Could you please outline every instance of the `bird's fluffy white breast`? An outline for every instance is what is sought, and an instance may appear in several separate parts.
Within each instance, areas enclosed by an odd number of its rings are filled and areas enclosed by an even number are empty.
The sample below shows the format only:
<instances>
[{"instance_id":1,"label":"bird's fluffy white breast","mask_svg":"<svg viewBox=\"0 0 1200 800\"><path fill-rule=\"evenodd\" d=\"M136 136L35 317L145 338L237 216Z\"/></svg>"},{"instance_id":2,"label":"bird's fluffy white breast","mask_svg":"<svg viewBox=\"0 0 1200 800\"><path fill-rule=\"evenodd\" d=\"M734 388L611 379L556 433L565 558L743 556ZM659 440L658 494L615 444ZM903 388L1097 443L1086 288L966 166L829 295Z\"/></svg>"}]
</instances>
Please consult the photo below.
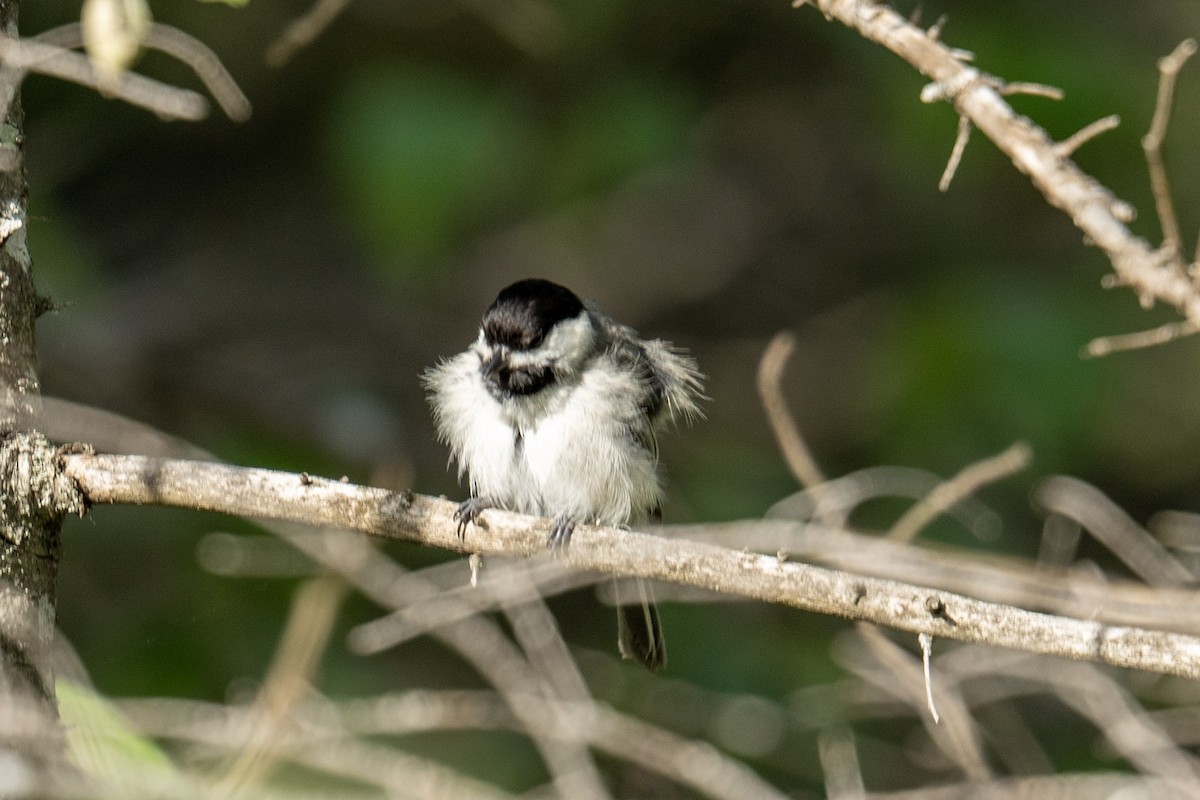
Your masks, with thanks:
<instances>
[{"instance_id":1,"label":"bird's fluffy white breast","mask_svg":"<svg viewBox=\"0 0 1200 800\"><path fill-rule=\"evenodd\" d=\"M540 488L544 514L566 514L580 520L618 525L643 516L660 502L660 489L655 458L633 435L631 428L648 425L638 403L645 388L639 386L635 378L601 355L582 372L579 384L559 390L536 425L525 431L523 457L528 469Z\"/></svg>"},{"instance_id":2,"label":"bird's fluffy white breast","mask_svg":"<svg viewBox=\"0 0 1200 800\"><path fill-rule=\"evenodd\" d=\"M515 431L499 403L492 397L483 384L478 355L471 348L431 369L426 376L426 383L432 391L431 399L439 438L450 446L452 459L457 463L459 476L469 473L473 494L492 496L501 504L519 510L523 498L513 496L513 490L529 482L520 471L522 465L515 458L516 450ZM504 485L497 479L502 477Z\"/></svg>"},{"instance_id":3,"label":"bird's fluffy white breast","mask_svg":"<svg viewBox=\"0 0 1200 800\"><path fill-rule=\"evenodd\" d=\"M634 432L649 425L638 403L646 389L629 373L601 353L578 374L579 381L552 385L534 395L498 401L484 387L479 356L471 349L432 369L426 380L433 393L434 415L440 437L449 444L460 471L468 473L475 493L511 510L548 516L566 515L579 521L618 525L639 518L658 505L661 496L654 454L641 444Z\"/></svg>"}]
</instances>

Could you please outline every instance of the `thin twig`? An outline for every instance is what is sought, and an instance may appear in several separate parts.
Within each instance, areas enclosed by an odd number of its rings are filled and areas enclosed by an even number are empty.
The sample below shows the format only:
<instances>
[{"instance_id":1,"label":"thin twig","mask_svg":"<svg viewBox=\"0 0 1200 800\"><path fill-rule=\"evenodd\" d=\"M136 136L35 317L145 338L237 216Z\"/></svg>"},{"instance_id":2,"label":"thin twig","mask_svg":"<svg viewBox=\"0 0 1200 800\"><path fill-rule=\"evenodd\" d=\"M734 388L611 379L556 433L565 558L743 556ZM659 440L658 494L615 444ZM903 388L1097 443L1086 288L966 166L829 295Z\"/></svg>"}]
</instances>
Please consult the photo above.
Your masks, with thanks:
<instances>
[{"instance_id":1,"label":"thin twig","mask_svg":"<svg viewBox=\"0 0 1200 800\"><path fill-rule=\"evenodd\" d=\"M1006 96L1013 95L1029 95L1042 97L1055 100L1062 100L1065 94L1061 88L1030 82L1015 81L1002 83L1001 94Z\"/></svg>"},{"instance_id":2,"label":"thin twig","mask_svg":"<svg viewBox=\"0 0 1200 800\"><path fill-rule=\"evenodd\" d=\"M947 509L985 485L999 480L1024 468L1032 458L1032 453L1028 445L1018 441L1001 453L968 466L933 490L925 499L911 507L893 526L887 535L889 539L901 542L911 542L919 532L935 518Z\"/></svg>"},{"instance_id":3,"label":"thin twig","mask_svg":"<svg viewBox=\"0 0 1200 800\"><path fill-rule=\"evenodd\" d=\"M603 703L569 703L541 697L521 697L531 714L558 740L591 746L608 755L664 776L702 796L725 800L784 800L785 795L744 764L703 741L695 741L614 710ZM347 733L363 737L382 737L433 731L498 730L525 732L523 720L513 714L509 700L493 691L452 690L448 691L413 690L345 701L333 706L327 702L298 710L297 716L305 722L288 742L292 758L321 749L325 743L342 741ZM144 731L158 737L198 742L217 747L225 746L248 724L243 709L193 701L155 699L122 701L121 708ZM368 779L373 786L385 783L378 777ZM337 712L331 731L330 707ZM443 796L456 798L464 795L449 791Z\"/></svg>"},{"instance_id":4,"label":"thin twig","mask_svg":"<svg viewBox=\"0 0 1200 800\"><path fill-rule=\"evenodd\" d=\"M1091 665L1031 658L1013 653L1000 653L979 648L960 648L939 658L939 669L961 683L972 681L971 693L976 702L992 702L1005 697L1053 692L1061 701L1089 720L1114 749L1140 771L1188 787L1193 797L1200 786L1200 760L1179 746L1151 719L1142 706L1112 675Z\"/></svg>"},{"instance_id":5,"label":"thin twig","mask_svg":"<svg viewBox=\"0 0 1200 800\"><path fill-rule=\"evenodd\" d=\"M856 508L869 501L880 498L906 498L916 501L925 497L944 480L932 472L910 467L876 466L863 468L822 484L825 514L822 521L831 526L844 528ZM981 502L969 496L946 511L978 538L984 540L995 539L1000 533L1002 523L999 515ZM805 489L778 501L767 510L766 517L772 519L811 520L814 516L811 493Z\"/></svg>"},{"instance_id":6,"label":"thin twig","mask_svg":"<svg viewBox=\"0 0 1200 800\"><path fill-rule=\"evenodd\" d=\"M1063 158L1069 157L1085 143L1105 132L1118 128L1120 121L1119 115L1114 114L1099 119L1089 124L1056 145L1056 152Z\"/></svg>"},{"instance_id":7,"label":"thin twig","mask_svg":"<svg viewBox=\"0 0 1200 800\"><path fill-rule=\"evenodd\" d=\"M251 109L249 101L214 51L201 41L177 28L159 23L151 23L141 43L145 48L161 51L177 59L191 68L229 118L235 121L244 121L250 117ZM66 49L77 48L83 46L83 33L80 23L68 23L61 26L46 30L34 37L36 41Z\"/></svg>"},{"instance_id":8,"label":"thin twig","mask_svg":"<svg viewBox=\"0 0 1200 800\"><path fill-rule=\"evenodd\" d=\"M1099 798L1152 798L1156 800L1195 800L1194 787L1182 786L1175 782L1124 772L1111 771L1107 772L1077 772L1015 777L1005 776L986 781L969 781L872 794L872 800L962 800L966 798L993 798L997 800L1021 800L1053 798L1053 800L1095 800Z\"/></svg>"},{"instance_id":9,"label":"thin twig","mask_svg":"<svg viewBox=\"0 0 1200 800\"><path fill-rule=\"evenodd\" d=\"M1196 324L1189 320L1165 324L1149 330L1126 334L1098 337L1087 344L1080 354L1085 358L1106 356L1112 353L1161 345L1177 339L1192 335L1200 331Z\"/></svg>"},{"instance_id":10,"label":"thin twig","mask_svg":"<svg viewBox=\"0 0 1200 800\"><path fill-rule=\"evenodd\" d=\"M922 652L923 672L927 705L934 724L940 723L940 716L934 700L933 686L931 672L931 662L933 638L927 634L923 633L918 635L918 641Z\"/></svg>"},{"instance_id":11,"label":"thin twig","mask_svg":"<svg viewBox=\"0 0 1200 800\"><path fill-rule=\"evenodd\" d=\"M509 579L517 584L515 589L522 601L505 608L505 614L528 663L537 676L548 698L579 704L585 708L592 703L592 697L555 620L526 570L513 570L508 573ZM567 741L562 744L559 760L552 764L556 769L553 776L556 788L563 797L610 799L590 750L576 742ZM555 721L554 727L562 725L562 721Z\"/></svg>"},{"instance_id":12,"label":"thin twig","mask_svg":"<svg viewBox=\"0 0 1200 800\"><path fill-rule=\"evenodd\" d=\"M1160 77L1155 109L1149 131L1142 140L1142 145L1148 165L1155 203L1163 234L1163 247L1169 255L1169 262L1182 274L1180 230L1171 194L1170 183L1164 166L1162 148L1169 124L1176 82L1180 70L1197 49L1197 42L1192 39L1186 39L1177 46L1173 52L1158 62Z\"/></svg>"},{"instance_id":13,"label":"thin twig","mask_svg":"<svg viewBox=\"0 0 1200 800\"><path fill-rule=\"evenodd\" d=\"M1076 520L1145 582L1153 586L1184 586L1192 583L1191 573L1170 554L1152 535L1139 525L1122 509L1098 489L1078 479L1065 476L1054 476L1043 481L1034 492L1034 501L1044 508Z\"/></svg>"},{"instance_id":14,"label":"thin twig","mask_svg":"<svg viewBox=\"0 0 1200 800\"><path fill-rule=\"evenodd\" d=\"M480 800L514 800L516 796L493 784L446 766L433 759L416 755L412 752L364 740L345 737L322 741L316 746L300 737L290 737L280 747L280 755L310 770L384 788L383 797L419 800L444 800L448 798ZM226 743L215 741L218 746Z\"/></svg>"},{"instance_id":15,"label":"thin twig","mask_svg":"<svg viewBox=\"0 0 1200 800\"><path fill-rule=\"evenodd\" d=\"M1074 560L1082 534L1082 527L1077 521L1056 513L1048 515L1043 525L1042 535L1035 565L1039 571L1059 572L1067 569ZM1104 581L1104 596L1107 600L1110 596L1108 581Z\"/></svg>"},{"instance_id":16,"label":"thin twig","mask_svg":"<svg viewBox=\"0 0 1200 800\"><path fill-rule=\"evenodd\" d=\"M147 109L164 118L194 121L204 118L207 113L207 102L203 96L195 92L171 86L134 73L124 72L117 83L102 79L84 54L29 39L19 40L0 35L0 58L16 73L6 77L0 89L0 107L6 109L11 102L17 87L27 72L36 72L76 83L136 106Z\"/></svg>"},{"instance_id":17,"label":"thin twig","mask_svg":"<svg viewBox=\"0 0 1200 800\"><path fill-rule=\"evenodd\" d=\"M1002 702L983 703L972 702L971 710L980 727L985 744L998 763L1003 774L1018 775L1043 775L1054 774L1059 771L1031 726L1039 723L1038 714L1029 714L1027 719L1022 709L1013 704ZM964 685L962 693L970 699L972 687Z\"/></svg>"},{"instance_id":18,"label":"thin twig","mask_svg":"<svg viewBox=\"0 0 1200 800\"><path fill-rule=\"evenodd\" d=\"M848 726L840 725L832 730L822 730L818 736L818 755L823 775L827 800L863 800L867 797L864 782L855 747L853 732Z\"/></svg>"},{"instance_id":19,"label":"thin twig","mask_svg":"<svg viewBox=\"0 0 1200 800\"><path fill-rule=\"evenodd\" d=\"M601 576L572 571L554 559L503 563L490 562L479 581L472 572L472 583L462 584L461 564L454 563L426 568L419 573L424 579L437 582L436 572L457 575L458 586L447 586L435 595L399 607L387 615L355 626L348 634L348 646L359 654L373 654L475 614L505 607L517 601L517 585L510 573L517 570L527 572L525 579L534 583L540 596L547 597L596 583Z\"/></svg>"},{"instance_id":20,"label":"thin twig","mask_svg":"<svg viewBox=\"0 0 1200 800\"><path fill-rule=\"evenodd\" d=\"M757 386L763 406L785 460L793 475L802 486L812 492L815 514L819 517L823 517L822 488L825 478L801 435L792 415L788 411L781 387L782 373L795 347L795 338L789 332L779 332L769 343L760 361L757 378Z\"/></svg>"},{"instance_id":21,"label":"thin twig","mask_svg":"<svg viewBox=\"0 0 1200 800\"><path fill-rule=\"evenodd\" d=\"M338 16L349 6L350 0L317 0L306 12L289 23L278 37L266 50L266 61L270 66L281 67L289 61L302 49L310 44L327 29Z\"/></svg>"},{"instance_id":22,"label":"thin twig","mask_svg":"<svg viewBox=\"0 0 1200 800\"><path fill-rule=\"evenodd\" d=\"M941 35L948 20L948 15L942 14L926 32L928 37L934 41L940 40ZM915 25L919 25L919 19L909 19Z\"/></svg>"},{"instance_id":23,"label":"thin twig","mask_svg":"<svg viewBox=\"0 0 1200 800\"><path fill-rule=\"evenodd\" d=\"M143 43L147 48L159 50L176 58L191 68L203 83L227 117L236 122L243 122L251 116L251 103L214 51L201 41L177 28L153 22Z\"/></svg>"},{"instance_id":24,"label":"thin twig","mask_svg":"<svg viewBox=\"0 0 1200 800\"><path fill-rule=\"evenodd\" d=\"M327 646L346 588L344 581L329 577L319 577L307 581L297 592L276 654L253 707L251 728L246 739L241 739L237 756L218 785L220 794L235 794L251 786L267 774L276 756L274 751L283 733L290 710L303 697L315 674Z\"/></svg>"},{"instance_id":25,"label":"thin twig","mask_svg":"<svg viewBox=\"0 0 1200 800\"><path fill-rule=\"evenodd\" d=\"M923 713L927 702L922 680L923 670L910 653L891 640L876 626L860 624L855 628L867 650L851 666L846 658L839 659L859 676L901 700L914 710L931 739L968 777L984 781L992 774L983 750L980 732L960 691L948 681L940 681L936 691L943 713L937 720Z\"/></svg>"},{"instance_id":26,"label":"thin twig","mask_svg":"<svg viewBox=\"0 0 1200 800\"><path fill-rule=\"evenodd\" d=\"M82 29L80 23L69 23L43 32L35 37L18 40L0 36L0 58L13 69L0 86L0 107L7 108L26 73L37 72L73 82L94 89L100 93L149 110L167 119L199 120L207 116L208 102L198 93L165 84L135 73L124 71L114 80L111 76L100 76L87 56L72 50L83 45ZM172 26L152 23L141 44L168 53L192 68L225 113L234 121L243 121L250 116L250 103L213 51L197 39Z\"/></svg>"},{"instance_id":27,"label":"thin twig","mask_svg":"<svg viewBox=\"0 0 1200 800\"><path fill-rule=\"evenodd\" d=\"M971 122L966 116L959 116L957 132L951 153L938 185L939 190L943 192L948 191L949 187L959 165L969 139L971 128Z\"/></svg>"}]
</instances>

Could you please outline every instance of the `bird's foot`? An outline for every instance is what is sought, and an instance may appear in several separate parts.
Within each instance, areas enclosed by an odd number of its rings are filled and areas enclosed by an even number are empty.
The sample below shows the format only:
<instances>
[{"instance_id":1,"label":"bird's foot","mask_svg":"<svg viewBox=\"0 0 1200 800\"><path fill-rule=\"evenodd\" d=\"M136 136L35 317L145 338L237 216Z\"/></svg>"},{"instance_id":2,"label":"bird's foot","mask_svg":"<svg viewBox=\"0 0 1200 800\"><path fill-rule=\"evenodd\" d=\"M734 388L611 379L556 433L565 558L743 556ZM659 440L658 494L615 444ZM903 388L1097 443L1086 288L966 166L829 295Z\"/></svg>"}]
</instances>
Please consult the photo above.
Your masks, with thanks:
<instances>
[{"instance_id":1,"label":"bird's foot","mask_svg":"<svg viewBox=\"0 0 1200 800\"><path fill-rule=\"evenodd\" d=\"M486 510L494 505L488 497L471 497L461 503L453 516L458 521L457 528L457 533L460 540L465 540L467 527L472 524L478 524L479 516Z\"/></svg>"},{"instance_id":2,"label":"bird's foot","mask_svg":"<svg viewBox=\"0 0 1200 800\"><path fill-rule=\"evenodd\" d=\"M547 542L548 549L565 552L568 546L576 524L572 518L564 515L558 515L554 519L550 535Z\"/></svg>"}]
</instances>

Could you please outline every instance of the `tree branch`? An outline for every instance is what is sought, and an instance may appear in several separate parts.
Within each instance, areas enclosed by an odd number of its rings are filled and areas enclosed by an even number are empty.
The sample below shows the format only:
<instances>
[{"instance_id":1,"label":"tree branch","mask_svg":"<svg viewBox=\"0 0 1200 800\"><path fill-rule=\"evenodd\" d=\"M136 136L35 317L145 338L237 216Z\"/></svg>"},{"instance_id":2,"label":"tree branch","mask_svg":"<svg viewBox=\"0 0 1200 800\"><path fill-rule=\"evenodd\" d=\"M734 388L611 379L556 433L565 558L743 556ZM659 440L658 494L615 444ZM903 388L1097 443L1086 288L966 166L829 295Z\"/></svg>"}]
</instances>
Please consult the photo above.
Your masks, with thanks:
<instances>
[{"instance_id":1,"label":"tree branch","mask_svg":"<svg viewBox=\"0 0 1200 800\"><path fill-rule=\"evenodd\" d=\"M1025 442L1017 442L999 454L968 466L952 478L938 485L926 498L909 508L888 532L887 537L897 542L910 542L929 524L948 509L986 484L991 483L1025 468L1032 458L1032 451Z\"/></svg>"},{"instance_id":2,"label":"tree branch","mask_svg":"<svg viewBox=\"0 0 1200 800\"><path fill-rule=\"evenodd\" d=\"M825 478L788 410L781 386L783 371L795 347L795 339L790 333L780 332L771 340L760 360L757 378L757 387L764 409L782 453L792 474L812 495L815 512L818 517L824 516L823 500Z\"/></svg>"},{"instance_id":3,"label":"tree branch","mask_svg":"<svg viewBox=\"0 0 1200 800\"><path fill-rule=\"evenodd\" d=\"M827 17L859 32L863 37L889 49L934 81L921 95L926 102L943 99L952 103L958 113L997 145L1021 172L1025 173L1051 204L1067 213L1090 242L1102 250L1113 265L1116 283L1130 286L1145 307L1161 301L1175 307L1192 324L1200 327L1200 291L1173 264L1171 248L1155 248L1125 227L1134 215L1131 207L1070 161L1063 147L1053 141L1044 129L1017 113L1004 101L1005 83L965 63L962 52L949 47L890 8L870 0L794 0L797 7L810 2Z\"/></svg>"},{"instance_id":4,"label":"tree branch","mask_svg":"<svg viewBox=\"0 0 1200 800\"><path fill-rule=\"evenodd\" d=\"M574 568L662 580L936 636L1200 679L1200 637L1032 612L934 589L851 574L749 552L611 528L580 525L564 558ZM298 474L202 462L117 455L69 454L62 457L64 473L75 481L89 503L159 504L348 529L462 552L517 556L543 555L551 521L494 510L485 513L482 526L470 527L465 542L455 534L454 502L410 493L398 493Z\"/></svg>"},{"instance_id":5,"label":"tree branch","mask_svg":"<svg viewBox=\"0 0 1200 800\"><path fill-rule=\"evenodd\" d=\"M1159 61L1160 80L1155 109L1150 129L1143 138L1142 143L1148 165L1154 198L1163 233L1163 249L1169 253L1173 264L1182 272L1182 254L1180 229L1175 210L1169 181L1164 163L1162 150L1168 128L1176 81L1179 73L1188 59L1196 52L1197 44L1195 40L1188 39L1179 44L1172 53Z\"/></svg>"},{"instance_id":6,"label":"tree branch","mask_svg":"<svg viewBox=\"0 0 1200 800\"><path fill-rule=\"evenodd\" d=\"M17 92L20 83L28 72L36 72L63 79L107 93L128 103L152 111L165 119L199 120L207 116L207 102L202 95L192 91L171 86L134 73L124 73L116 84L107 84L96 71L86 55L33 39L19 39L0 35L0 58L7 66L4 84L0 89L0 105Z\"/></svg>"}]
</instances>

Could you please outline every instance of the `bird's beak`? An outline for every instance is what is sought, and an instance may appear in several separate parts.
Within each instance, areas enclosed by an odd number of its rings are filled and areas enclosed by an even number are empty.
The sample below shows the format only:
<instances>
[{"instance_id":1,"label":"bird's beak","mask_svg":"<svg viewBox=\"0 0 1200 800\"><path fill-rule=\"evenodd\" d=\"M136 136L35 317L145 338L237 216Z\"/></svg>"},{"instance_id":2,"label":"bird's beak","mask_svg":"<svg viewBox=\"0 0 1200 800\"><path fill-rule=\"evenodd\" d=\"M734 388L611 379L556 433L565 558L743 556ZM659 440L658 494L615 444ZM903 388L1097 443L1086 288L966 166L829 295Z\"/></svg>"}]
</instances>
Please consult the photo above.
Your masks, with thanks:
<instances>
[{"instance_id":1,"label":"bird's beak","mask_svg":"<svg viewBox=\"0 0 1200 800\"><path fill-rule=\"evenodd\" d=\"M503 349L497 349L492 356L483 366L483 373L486 378L493 378L505 360L505 354Z\"/></svg>"}]
</instances>

